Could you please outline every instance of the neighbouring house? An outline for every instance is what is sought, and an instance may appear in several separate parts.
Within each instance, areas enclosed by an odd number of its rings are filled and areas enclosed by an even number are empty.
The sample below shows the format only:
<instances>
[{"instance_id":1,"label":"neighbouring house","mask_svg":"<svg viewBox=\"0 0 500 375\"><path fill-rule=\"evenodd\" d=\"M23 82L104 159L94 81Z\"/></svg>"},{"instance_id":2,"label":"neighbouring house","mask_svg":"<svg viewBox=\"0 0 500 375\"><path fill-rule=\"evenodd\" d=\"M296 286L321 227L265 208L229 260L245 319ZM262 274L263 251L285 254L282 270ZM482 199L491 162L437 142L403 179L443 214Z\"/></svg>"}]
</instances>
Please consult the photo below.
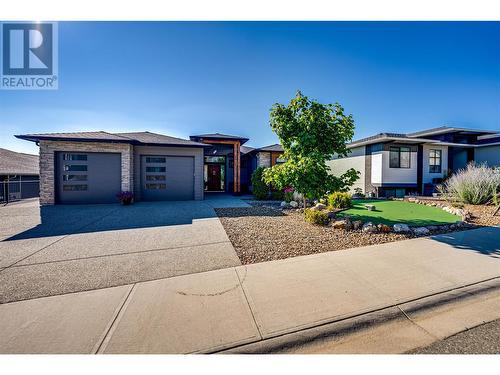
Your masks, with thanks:
<instances>
[{"instance_id":1,"label":"neighbouring house","mask_svg":"<svg viewBox=\"0 0 500 375\"><path fill-rule=\"evenodd\" d=\"M109 203L116 202L116 194L120 191L133 191L136 201L173 200L202 200L205 192L223 192L239 194L250 190L250 176L257 165L269 166L280 162L281 147L276 145L255 149L244 145L249 138L217 133L194 135L187 140L149 132L115 133L99 131L93 132L37 134L17 135L18 138L35 142L39 145L40 167L40 201L41 205L91 203Z\"/></svg>"},{"instance_id":2,"label":"neighbouring house","mask_svg":"<svg viewBox=\"0 0 500 375\"><path fill-rule=\"evenodd\" d=\"M28 154L15 152L10 150L0 148L0 202L37 197L39 193L39 159L37 155Z\"/></svg>"},{"instance_id":3,"label":"neighbouring house","mask_svg":"<svg viewBox=\"0 0 500 375\"><path fill-rule=\"evenodd\" d=\"M360 172L360 179L352 186L351 191L359 189L366 194L372 194L377 197L402 197L409 194L426 195L431 195L442 181L453 172L464 167L471 161L487 163L490 167L500 167L500 132L444 126L407 134L393 133L382 133L354 141L348 145L350 152L349 156L344 158L335 157L329 163L333 173L339 175L352 167Z\"/></svg>"}]
</instances>

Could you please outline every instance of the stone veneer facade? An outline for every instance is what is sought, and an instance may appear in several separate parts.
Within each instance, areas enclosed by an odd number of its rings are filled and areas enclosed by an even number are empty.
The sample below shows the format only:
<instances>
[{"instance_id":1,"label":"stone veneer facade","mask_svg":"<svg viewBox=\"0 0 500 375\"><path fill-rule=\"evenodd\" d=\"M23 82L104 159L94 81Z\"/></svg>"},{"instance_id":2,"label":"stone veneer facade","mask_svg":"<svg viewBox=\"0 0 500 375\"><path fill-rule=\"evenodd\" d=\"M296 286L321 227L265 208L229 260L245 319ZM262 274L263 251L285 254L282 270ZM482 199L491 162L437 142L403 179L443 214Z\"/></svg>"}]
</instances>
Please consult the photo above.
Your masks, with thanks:
<instances>
[{"instance_id":1,"label":"stone veneer facade","mask_svg":"<svg viewBox=\"0 0 500 375\"><path fill-rule=\"evenodd\" d=\"M39 143L40 183L40 205L51 205L55 204L55 152L98 152L121 153L121 187L122 191L131 191L133 188L133 172L132 168L133 162L133 145L124 143L85 142L55 141L41 140Z\"/></svg>"},{"instance_id":2,"label":"stone veneer facade","mask_svg":"<svg viewBox=\"0 0 500 375\"><path fill-rule=\"evenodd\" d=\"M271 153L269 152L258 152L256 156L257 158L257 167L271 167Z\"/></svg>"}]
</instances>

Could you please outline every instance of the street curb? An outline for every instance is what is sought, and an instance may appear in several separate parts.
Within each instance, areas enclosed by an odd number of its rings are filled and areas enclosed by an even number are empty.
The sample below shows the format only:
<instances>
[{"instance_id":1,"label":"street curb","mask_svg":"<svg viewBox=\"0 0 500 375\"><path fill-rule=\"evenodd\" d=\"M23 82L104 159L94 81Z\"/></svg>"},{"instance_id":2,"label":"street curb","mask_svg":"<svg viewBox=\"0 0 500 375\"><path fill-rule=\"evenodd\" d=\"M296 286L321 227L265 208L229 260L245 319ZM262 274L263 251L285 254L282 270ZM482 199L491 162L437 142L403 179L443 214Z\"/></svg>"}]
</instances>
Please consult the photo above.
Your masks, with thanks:
<instances>
[{"instance_id":1,"label":"street curb","mask_svg":"<svg viewBox=\"0 0 500 375\"><path fill-rule=\"evenodd\" d=\"M341 339L368 329L398 320L408 320L408 314L422 313L438 307L466 302L471 299L491 293L500 291L500 276L491 279L470 284L409 301L404 301L400 303L373 311L341 319L309 328L271 338L260 340L255 342L218 351L210 352L224 354L260 354L285 352L290 349L300 347L325 338Z\"/></svg>"}]
</instances>

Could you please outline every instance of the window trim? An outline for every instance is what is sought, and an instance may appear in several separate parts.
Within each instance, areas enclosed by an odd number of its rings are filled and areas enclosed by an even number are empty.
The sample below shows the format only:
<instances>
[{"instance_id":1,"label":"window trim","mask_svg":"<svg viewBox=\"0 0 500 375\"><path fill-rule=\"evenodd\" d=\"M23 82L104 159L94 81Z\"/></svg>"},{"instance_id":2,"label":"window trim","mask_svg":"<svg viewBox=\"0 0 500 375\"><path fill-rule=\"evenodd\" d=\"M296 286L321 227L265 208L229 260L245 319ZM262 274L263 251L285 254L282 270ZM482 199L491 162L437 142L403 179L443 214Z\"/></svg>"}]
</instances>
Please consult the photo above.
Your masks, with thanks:
<instances>
[{"instance_id":1,"label":"window trim","mask_svg":"<svg viewBox=\"0 0 500 375\"><path fill-rule=\"evenodd\" d=\"M389 168L398 169L411 169L411 147L407 146L390 146L389 149ZM402 152L408 152L408 157L409 155L408 162L408 166L401 166L401 156ZM398 154L398 161L397 166L393 166L391 163L391 153L393 152L397 152ZM409 151L402 151L402 149L406 149Z\"/></svg>"},{"instance_id":2,"label":"window trim","mask_svg":"<svg viewBox=\"0 0 500 375\"><path fill-rule=\"evenodd\" d=\"M437 174L438 173L442 173L442 150L440 149L429 149L429 157L428 155L429 163L429 173ZM432 152L434 152L434 156L430 156ZM434 163L431 164L431 160L434 160ZM436 164L436 161L439 161L439 164ZM434 171L433 168L437 168Z\"/></svg>"}]
</instances>

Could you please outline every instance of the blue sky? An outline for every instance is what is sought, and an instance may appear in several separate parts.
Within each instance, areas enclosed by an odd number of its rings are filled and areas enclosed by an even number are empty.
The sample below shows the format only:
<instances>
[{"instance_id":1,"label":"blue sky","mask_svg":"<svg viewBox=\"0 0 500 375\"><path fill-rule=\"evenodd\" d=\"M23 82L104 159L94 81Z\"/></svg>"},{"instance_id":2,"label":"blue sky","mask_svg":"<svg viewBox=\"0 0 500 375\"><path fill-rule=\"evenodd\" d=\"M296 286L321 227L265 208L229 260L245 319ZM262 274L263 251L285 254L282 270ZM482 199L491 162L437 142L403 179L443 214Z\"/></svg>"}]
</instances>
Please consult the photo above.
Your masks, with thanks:
<instances>
[{"instance_id":1,"label":"blue sky","mask_svg":"<svg viewBox=\"0 0 500 375\"><path fill-rule=\"evenodd\" d=\"M248 145L263 146L277 141L269 126L269 110L274 102L288 102L297 89L322 102L339 102L354 116L357 138L384 131L403 132L444 125L500 130L500 23L450 22L208 22L179 23L171 22L60 22L59 27L59 89L55 91L0 91L0 147L23 152L38 153L35 144L13 138L14 134L94 130L119 131L151 131L182 137L197 133L216 132L240 135L250 138Z\"/></svg>"}]
</instances>

